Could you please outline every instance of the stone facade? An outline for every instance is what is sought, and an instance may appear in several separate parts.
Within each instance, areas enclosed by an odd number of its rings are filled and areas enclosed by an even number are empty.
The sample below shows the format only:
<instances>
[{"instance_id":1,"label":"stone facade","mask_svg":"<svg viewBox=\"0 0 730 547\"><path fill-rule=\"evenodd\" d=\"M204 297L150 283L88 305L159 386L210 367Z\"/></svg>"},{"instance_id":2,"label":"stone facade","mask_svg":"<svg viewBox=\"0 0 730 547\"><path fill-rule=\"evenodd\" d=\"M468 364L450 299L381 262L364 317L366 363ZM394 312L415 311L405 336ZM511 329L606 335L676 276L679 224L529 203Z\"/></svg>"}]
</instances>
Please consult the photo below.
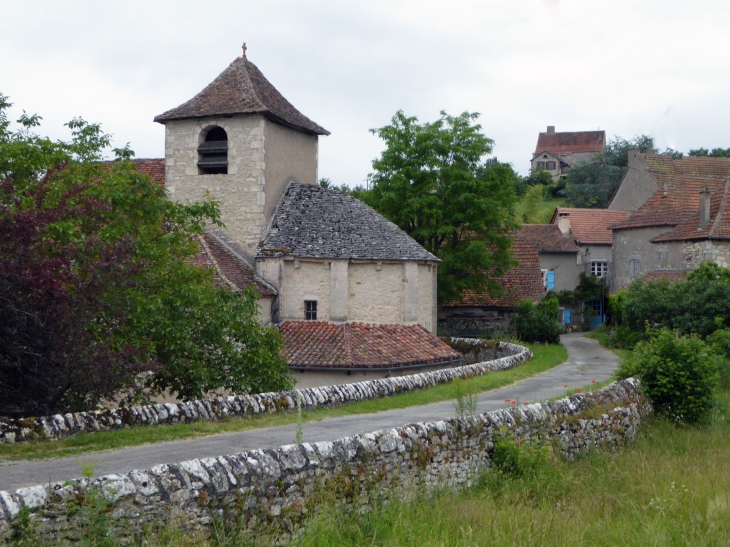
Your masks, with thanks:
<instances>
[{"instance_id":1,"label":"stone facade","mask_svg":"<svg viewBox=\"0 0 730 547\"><path fill-rule=\"evenodd\" d=\"M277 392L252 395L239 395L188 402L172 403L50 416L35 418L31 417L20 419L0 419L0 443L11 443L31 442L38 439L55 440L69 437L81 432L89 433L119 429L135 426L180 423L189 423L200 420L216 421L235 416L242 416L296 410L296 392ZM301 406L304 410L325 407L334 407L346 403L388 396L450 382L456 379L482 375L492 371L507 370L533 358L532 353L526 347L502 342L500 347L505 356L494 360L449 369L426 372L400 377L385 378L351 384L344 384L298 390L301 396Z\"/></svg>"},{"instance_id":2,"label":"stone facade","mask_svg":"<svg viewBox=\"0 0 730 547\"><path fill-rule=\"evenodd\" d=\"M468 418L416 424L337 440L284 446L274 450L255 450L232 455L168 464L129 473L19 489L13 494L0 491L0 540L7 540L11 534L10 524L23 507L42 510L31 513L30 520L40 535L53 544L76 542L84 533L83 511L78 511L79 501L97 495L111 504L109 516L118 534L129 538L146 527L158 529L167 525L180 527L183 532L209 532L213 516L237 519L237 523L254 533L274 522L278 529L294 531L324 497L359 508L380 497L403 497L436 487L467 487L489 466L495 440L504 436L523 443L540 438L568 459L594 449L611 449L634 439L644 416L650 411L636 380L620 381L594 393L577 395L554 402L505 409Z\"/></svg>"},{"instance_id":3,"label":"stone facade","mask_svg":"<svg viewBox=\"0 0 730 547\"><path fill-rule=\"evenodd\" d=\"M659 188L656 180L649 170L645 156L635 149L629 151L628 158L628 169L621 182L608 207L610 210L631 211L635 211L643 205L650 198L654 195Z\"/></svg>"},{"instance_id":4,"label":"stone facade","mask_svg":"<svg viewBox=\"0 0 730 547\"><path fill-rule=\"evenodd\" d=\"M436 264L407 261L382 261L314 259L287 257L256 257L256 274L277 288L280 304L278 321L305 320L305 300L317 301L317 320L335 322L355 321L376 324L419 324L434 333L436 329Z\"/></svg>"},{"instance_id":5,"label":"stone facade","mask_svg":"<svg viewBox=\"0 0 730 547\"><path fill-rule=\"evenodd\" d=\"M637 228L613 231L613 253L612 274L610 278L610 285L611 291L615 291L631 284L635 279L658 269L660 262L666 267L662 269L672 269L675 265L680 266L676 261L679 257L677 253L658 255L656 251L663 251L660 247L650 242L650 240L672 229L672 227L659 227ZM670 245L666 245L663 250L669 249ZM676 251L676 246L671 247Z\"/></svg>"},{"instance_id":6,"label":"stone facade","mask_svg":"<svg viewBox=\"0 0 730 547\"><path fill-rule=\"evenodd\" d=\"M165 166L166 170L166 188L172 201L189 202L205 200L207 195L219 201L226 234L240 246L240 250L246 259L251 260L275 207L291 179L304 184L317 184L317 136L296 131L267 120L262 114L214 118L175 120L165 122L166 138ZM199 174L197 148L205 139L206 132L213 127L221 127L226 131L228 138L228 174Z\"/></svg>"}]
</instances>

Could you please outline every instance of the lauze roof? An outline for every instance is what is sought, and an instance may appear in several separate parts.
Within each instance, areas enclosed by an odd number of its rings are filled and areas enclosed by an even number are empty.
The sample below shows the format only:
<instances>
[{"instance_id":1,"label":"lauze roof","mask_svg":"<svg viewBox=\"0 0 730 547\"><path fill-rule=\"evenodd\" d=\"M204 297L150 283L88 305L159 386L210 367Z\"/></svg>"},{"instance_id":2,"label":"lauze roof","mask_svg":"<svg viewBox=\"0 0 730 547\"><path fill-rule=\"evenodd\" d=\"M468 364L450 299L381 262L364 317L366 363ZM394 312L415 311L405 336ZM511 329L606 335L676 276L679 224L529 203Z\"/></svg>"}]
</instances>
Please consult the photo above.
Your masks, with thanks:
<instances>
[{"instance_id":1,"label":"lauze roof","mask_svg":"<svg viewBox=\"0 0 730 547\"><path fill-rule=\"evenodd\" d=\"M580 132L560 132L552 133L540 132L535 151L536 155L545 151L555 155L591 152L596 153L603 152L605 145L605 131L584 131Z\"/></svg>"},{"instance_id":2,"label":"lauze roof","mask_svg":"<svg viewBox=\"0 0 730 547\"><path fill-rule=\"evenodd\" d=\"M332 324L320 321L287 321L280 328L284 343L282 353L292 368L318 369L377 369L445 363L459 360L463 357L435 335L419 325L377 325L361 323Z\"/></svg>"},{"instance_id":3,"label":"lauze roof","mask_svg":"<svg viewBox=\"0 0 730 547\"><path fill-rule=\"evenodd\" d=\"M329 135L329 132L305 116L286 100L264 76L258 68L244 57L237 59L210 84L189 101L156 117L154 121L162 123L172 120L242 114L260 113L282 124L304 132L320 135Z\"/></svg>"},{"instance_id":4,"label":"lauze roof","mask_svg":"<svg viewBox=\"0 0 730 547\"><path fill-rule=\"evenodd\" d=\"M316 185L291 183L280 201L271 223L270 229L259 244L256 255L260 257L289 255L302 258L319 258L385 260L422 261L441 262L438 258L431 254L394 224L362 202L348 195Z\"/></svg>"}]
</instances>

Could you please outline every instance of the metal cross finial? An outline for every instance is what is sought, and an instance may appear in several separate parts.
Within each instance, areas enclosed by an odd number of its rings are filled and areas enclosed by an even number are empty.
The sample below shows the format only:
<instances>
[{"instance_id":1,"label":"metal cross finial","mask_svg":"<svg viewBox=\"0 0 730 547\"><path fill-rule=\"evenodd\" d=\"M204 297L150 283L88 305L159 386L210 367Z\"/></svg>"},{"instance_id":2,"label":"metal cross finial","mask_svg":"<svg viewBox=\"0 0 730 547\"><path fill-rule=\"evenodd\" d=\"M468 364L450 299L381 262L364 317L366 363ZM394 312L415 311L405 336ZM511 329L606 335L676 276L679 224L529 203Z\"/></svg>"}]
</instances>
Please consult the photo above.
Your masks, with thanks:
<instances>
[{"instance_id":1,"label":"metal cross finial","mask_svg":"<svg viewBox=\"0 0 730 547\"><path fill-rule=\"evenodd\" d=\"M244 42L242 47L243 51L243 56L242 56L245 60L247 57L246 58L246 53L247 47L245 42Z\"/></svg>"}]
</instances>

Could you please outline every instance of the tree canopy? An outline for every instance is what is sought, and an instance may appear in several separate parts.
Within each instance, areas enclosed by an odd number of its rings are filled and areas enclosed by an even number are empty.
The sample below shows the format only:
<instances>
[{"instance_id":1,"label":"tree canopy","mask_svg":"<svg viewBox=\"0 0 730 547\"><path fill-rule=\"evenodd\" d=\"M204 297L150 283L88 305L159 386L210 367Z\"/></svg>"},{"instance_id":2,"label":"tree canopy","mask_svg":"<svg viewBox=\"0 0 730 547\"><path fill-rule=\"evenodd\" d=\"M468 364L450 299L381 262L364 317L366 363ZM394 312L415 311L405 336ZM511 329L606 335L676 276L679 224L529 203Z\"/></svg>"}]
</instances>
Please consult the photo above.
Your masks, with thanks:
<instances>
[{"instance_id":1,"label":"tree canopy","mask_svg":"<svg viewBox=\"0 0 730 547\"><path fill-rule=\"evenodd\" d=\"M492 152L493 141L482 134L480 125L476 123L479 114L466 112L458 116L451 116L442 111L438 121L423 123L398 111L388 125L371 131L385 141L386 148L373 163L373 172L368 176L372 189L362 194L362 199L397 225L443 262L438 275L438 295L441 302L459 298L464 290L487 291L496 295L503 289L495 279L504 274L515 263L508 252L512 242L508 232L515 228L511 213L516 201L515 186L519 179L510 165L486 158Z\"/></svg>"},{"instance_id":2,"label":"tree canopy","mask_svg":"<svg viewBox=\"0 0 730 547\"><path fill-rule=\"evenodd\" d=\"M99 126L77 118L68 124L73 136L69 142L51 140L33 133L42 118L23 114L15 131L7 117L8 97L0 96L0 322L0 414L18 416L92 409L103 401L122 397L129 402L143 400L147 393L171 392L187 399L221 387L238 393L286 388L292 384L286 363L279 355L280 338L277 332L258 325L256 296L250 291L238 296L214 285L212 274L189 263L198 248L193 236L202 232L207 222L221 225L217 204L211 200L187 205L168 201L163 188L136 169L129 146L115 150L117 162L102 162L102 151L112 142Z\"/></svg>"}]
</instances>

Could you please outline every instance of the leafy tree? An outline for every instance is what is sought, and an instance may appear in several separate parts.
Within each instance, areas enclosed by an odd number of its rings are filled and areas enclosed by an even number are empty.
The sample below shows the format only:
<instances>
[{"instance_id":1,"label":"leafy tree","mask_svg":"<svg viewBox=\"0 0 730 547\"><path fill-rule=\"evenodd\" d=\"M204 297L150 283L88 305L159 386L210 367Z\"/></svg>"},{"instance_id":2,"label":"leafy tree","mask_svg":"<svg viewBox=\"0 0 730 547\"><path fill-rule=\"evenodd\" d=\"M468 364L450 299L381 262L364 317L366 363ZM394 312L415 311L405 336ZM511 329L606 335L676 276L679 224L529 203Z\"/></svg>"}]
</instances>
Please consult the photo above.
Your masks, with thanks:
<instances>
[{"instance_id":1,"label":"leafy tree","mask_svg":"<svg viewBox=\"0 0 730 547\"><path fill-rule=\"evenodd\" d=\"M628 168L628 153L630 149L638 149L643 152L658 153L654 148L652 139L645 135L640 135L629 141L620 137L616 136L609 140L603 152L595 155L593 162L580 163L570 169L566 176L565 187L562 191L569 206L574 207L586 207L605 208Z\"/></svg>"},{"instance_id":2,"label":"leafy tree","mask_svg":"<svg viewBox=\"0 0 730 547\"><path fill-rule=\"evenodd\" d=\"M531 171L529 175L519 180L515 187L518 196L524 196L533 186L542 186L551 190L554 186L552 175L548 171L541 169L536 169Z\"/></svg>"},{"instance_id":3,"label":"leafy tree","mask_svg":"<svg viewBox=\"0 0 730 547\"><path fill-rule=\"evenodd\" d=\"M546 187L541 185L537 185L529 188L522 199L521 206L522 213L521 220L524 223L539 224L549 222L552 215L552 210L540 212L540 205L544 202L546 195Z\"/></svg>"},{"instance_id":4,"label":"leafy tree","mask_svg":"<svg viewBox=\"0 0 730 547\"><path fill-rule=\"evenodd\" d=\"M369 175L371 189L362 199L397 225L432 253L443 261L438 275L438 293L440 301L458 299L464 290L487 291L494 295L501 294L502 288L496 280L515 264L509 253L511 242L508 232L517 226L511 218L516 199L514 187L519 179L509 164L484 159L492 151L493 141L482 134L480 125L475 122L479 114L466 112L458 116L449 116L444 111L436 122L422 123L400 111L392 117L391 124L371 131L385 141L386 147L379 158L373 161L374 172Z\"/></svg>"},{"instance_id":5,"label":"leafy tree","mask_svg":"<svg viewBox=\"0 0 730 547\"><path fill-rule=\"evenodd\" d=\"M128 402L143 399L146 393L168 390L184 398L196 397L220 387L239 392L284 388L292 385L286 364L279 354L279 334L256 323L256 296L249 291L239 297L213 285L212 273L191 265L189 260L198 250L191 236L201 233L207 221L220 225L218 205L210 201L185 205L167 201L163 188L137 171L128 146L115 151L119 160L110 164L100 161L103 150L111 141L98 125L76 119L67 124L73 134L70 142L54 141L32 133L41 117L22 115L19 130L12 131L7 117L8 98L0 96L0 317L0 414L16 416L94 409L100 402L125 394Z\"/></svg>"},{"instance_id":6,"label":"leafy tree","mask_svg":"<svg viewBox=\"0 0 730 547\"><path fill-rule=\"evenodd\" d=\"M715 157L726 158L730 157L730 148L727 149L717 148L710 150L703 148L697 149L691 149L688 156L711 157Z\"/></svg>"}]
</instances>

